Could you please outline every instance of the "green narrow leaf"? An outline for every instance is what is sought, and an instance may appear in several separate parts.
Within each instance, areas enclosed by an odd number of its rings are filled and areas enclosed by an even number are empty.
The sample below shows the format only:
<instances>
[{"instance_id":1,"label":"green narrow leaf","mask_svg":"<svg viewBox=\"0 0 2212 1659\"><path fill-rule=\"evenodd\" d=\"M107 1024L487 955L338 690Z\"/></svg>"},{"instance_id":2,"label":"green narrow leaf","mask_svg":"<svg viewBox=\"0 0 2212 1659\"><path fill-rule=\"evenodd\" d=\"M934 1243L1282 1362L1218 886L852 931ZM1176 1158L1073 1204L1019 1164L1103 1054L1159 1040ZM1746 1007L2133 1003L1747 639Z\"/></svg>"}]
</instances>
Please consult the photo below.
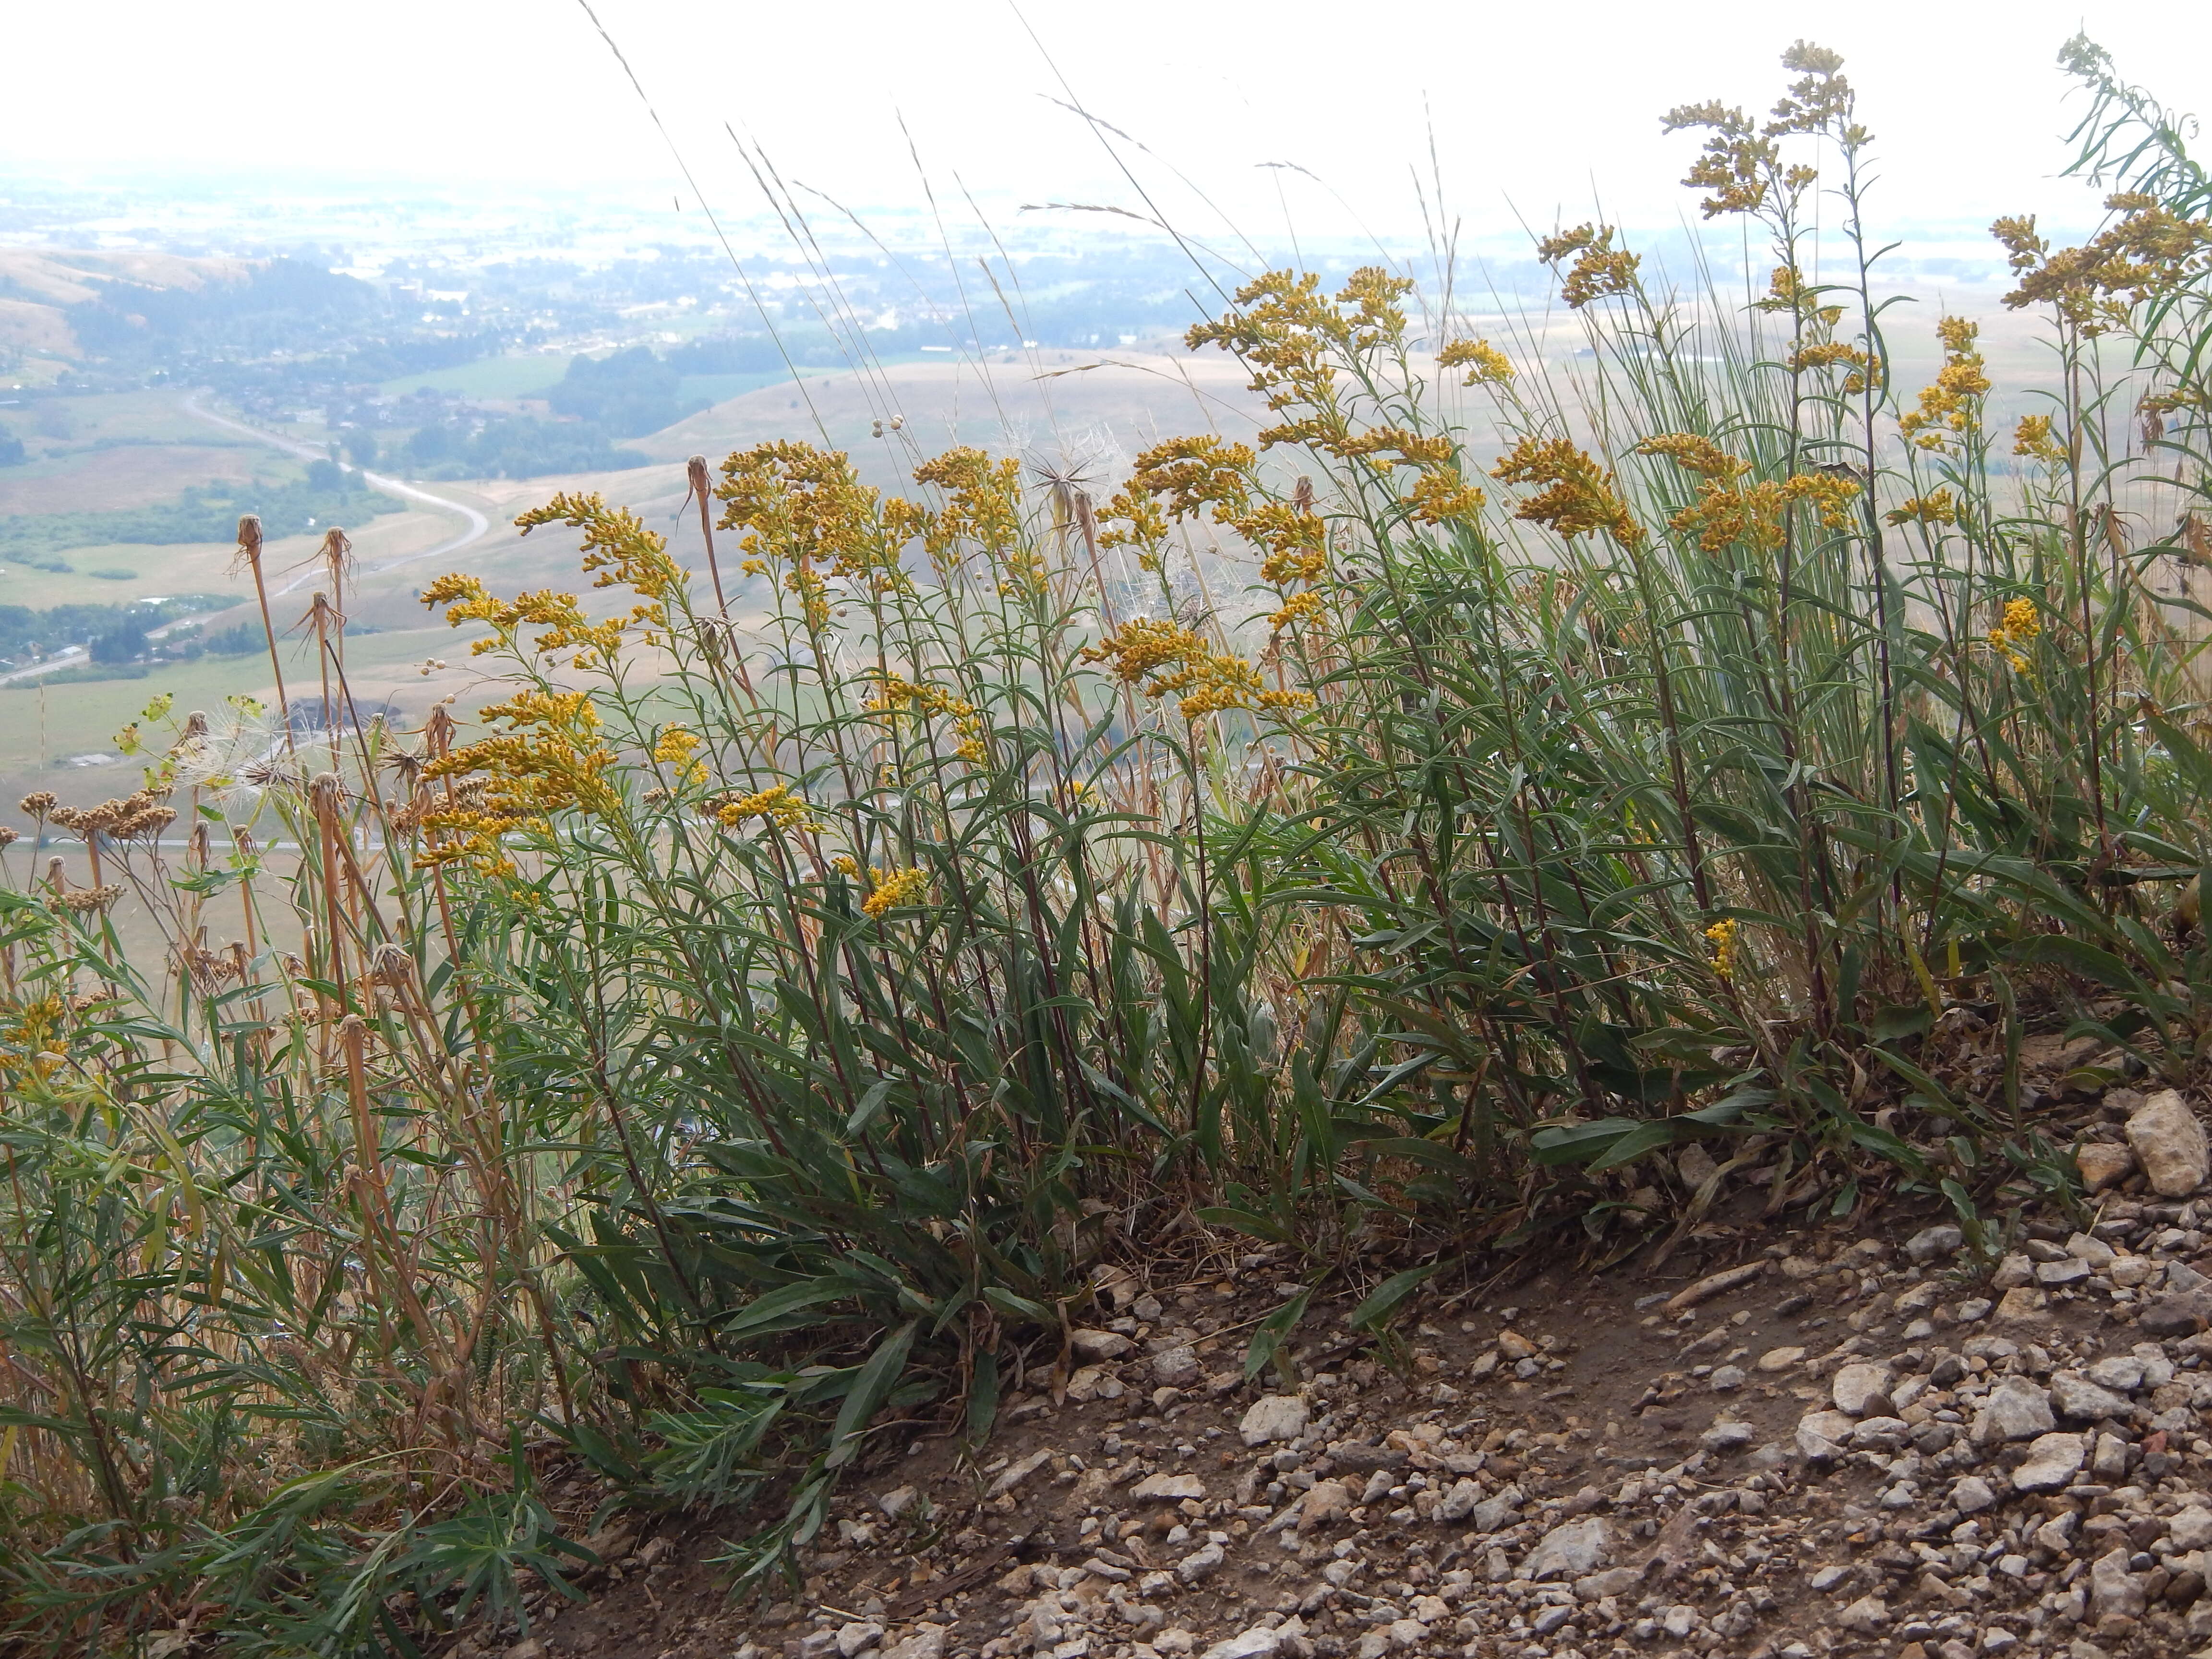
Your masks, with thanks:
<instances>
[{"instance_id":1,"label":"green narrow leaf","mask_svg":"<svg viewBox=\"0 0 2212 1659\"><path fill-rule=\"evenodd\" d=\"M998 1359L994 1352L985 1352L975 1354L967 1407L967 1426L970 1440L979 1443L988 1438L995 1420L1000 1396L1000 1378Z\"/></svg>"},{"instance_id":2,"label":"green narrow leaf","mask_svg":"<svg viewBox=\"0 0 2212 1659\"><path fill-rule=\"evenodd\" d=\"M1422 1267L1406 1270L1389 1278L1349 1314L1346 1322L1353 1329L1372 1330L1389 1316L1418 1288L1442 1267L1442 1261Z\"/></svg>"},{"instance_id":3,"label":"green narrow leaf","mask_svg":"<svg viewBox=\"0 0 2212 1659\"><path fill-rule=\"evenodd\" d=\"M1311 1286L1301 1290L1261 1322L1249 1342L1243 1366L1243 1377L1249 1383L1275 1360L1290 1334L1303 1318L1312 1295Z\"/></svg>"},{"instance_id":4,"label":"green narrow leaf","mask_svg":"<svg viewBox=\"0 0 2212 1659\"><path fill-rule=\"evenodd\" d=\"M909 1321L882 1340L860 1370L846 1397L834 1427L825 1467L841 1468L860 1453L866 1428L878 1408L890 1394L902 1371L918 1329L919 1321Z\"/></svg>"}]
</instances>

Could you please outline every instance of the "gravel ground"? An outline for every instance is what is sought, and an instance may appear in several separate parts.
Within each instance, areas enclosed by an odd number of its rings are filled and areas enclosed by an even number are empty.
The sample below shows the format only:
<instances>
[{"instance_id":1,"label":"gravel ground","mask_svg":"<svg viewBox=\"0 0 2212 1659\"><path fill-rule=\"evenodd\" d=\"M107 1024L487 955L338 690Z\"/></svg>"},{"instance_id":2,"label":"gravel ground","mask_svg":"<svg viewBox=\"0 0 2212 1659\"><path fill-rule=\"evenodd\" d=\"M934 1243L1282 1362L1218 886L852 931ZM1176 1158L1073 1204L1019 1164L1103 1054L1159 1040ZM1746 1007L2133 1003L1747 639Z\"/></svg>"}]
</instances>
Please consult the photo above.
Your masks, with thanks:
<instances>
[{"instance_id":1,"label":"gravel ground","mask_svg":"<svg viewBox=\"0 0 2212 1659\"><path fill-rule=\"evenodd\" d=\"M1156 1283L1122 1270L1108 1279L1054 1391L1014 1396L992 1442L972 1456L947 1437L887 1443L876 1472L843 1493L795 1595L732 1604L714 1582L715 1528L602 1534L591 1602L539 1620L507 1659L588 1654L677 1659L1314 1659L1881 1655L1896 1659L2212 1654L2212 1443L2202 1432L2212 1399L2212 1201L2200 1118L2180 1096L2114 1091L2081 1160L2093 1212L2030 1220L1992 1273L1936 1215L1893 1206L1850 1231L1778 1229L1746 1214L1705 1227L1695 1274L1581 1276L1563 1262L1500 1288L1417 1299L1380 1352L1317 1303L1302 1325L1296 1390L1241 1377L1249 1327L1298 1287L1264 1250L1203 1277Z\"/></svg>"}]
</instances>

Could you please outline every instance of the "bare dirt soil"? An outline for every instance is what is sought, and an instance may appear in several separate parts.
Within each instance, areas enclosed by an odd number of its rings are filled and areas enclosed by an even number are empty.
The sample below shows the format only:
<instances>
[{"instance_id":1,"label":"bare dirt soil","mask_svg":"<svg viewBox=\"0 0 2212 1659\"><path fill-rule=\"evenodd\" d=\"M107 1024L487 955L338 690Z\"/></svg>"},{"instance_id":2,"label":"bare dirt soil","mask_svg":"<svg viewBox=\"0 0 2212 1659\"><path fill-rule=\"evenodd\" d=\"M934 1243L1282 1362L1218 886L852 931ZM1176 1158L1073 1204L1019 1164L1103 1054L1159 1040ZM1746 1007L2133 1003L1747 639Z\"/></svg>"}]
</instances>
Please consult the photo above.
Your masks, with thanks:
<instances>
[{"instance_id":1,"label":"bare dirt soil","mask_svg":"<svg viewBox=\"0 0 2212 1659\"><path fill-rule=\"evenodd\" d=\"M1490 1281L1435 1285L1378 1347L1316 1301L1294 1340L1296 1385L1242 1377L1249 1330L1294 1287L1267 1250L1178 1273L1112 1279L1054 1378L1031 1378L982 1449L922 1424L893 1430L801 1562L803 1583L734 1602L709 1561L743 1517L624 1519L593 1540L607 1565L585 1576L589 1601L563 1611L545 1597L527 1635L464 1638L452 1655L606 1655L625 1659L1371 1659L1424 1655L1552 1659L1636 1655L1960 1659L2010 1652L2088 1659L2187 1653L2212 1636L2212 1600L2201 1600L2212 1540L2212 1444L2199 1431L2212 1396L2212 1282L2197 1273L2212 1207L2148 1191L2122 1138L2144 1097L2116 1089L2085 1124L2106 1190L2094 1216L2033 1219L1992 1272L1969 1261L1947 1215L1899 1202L1825 1230L1761 1224L1750 1194L1659 1272L1627 1267L1592 1279L1564 1259L1510 1263ZM588 1510L594 1489L573 1475L553 1496Z\"/></svg>"}]
</instances>

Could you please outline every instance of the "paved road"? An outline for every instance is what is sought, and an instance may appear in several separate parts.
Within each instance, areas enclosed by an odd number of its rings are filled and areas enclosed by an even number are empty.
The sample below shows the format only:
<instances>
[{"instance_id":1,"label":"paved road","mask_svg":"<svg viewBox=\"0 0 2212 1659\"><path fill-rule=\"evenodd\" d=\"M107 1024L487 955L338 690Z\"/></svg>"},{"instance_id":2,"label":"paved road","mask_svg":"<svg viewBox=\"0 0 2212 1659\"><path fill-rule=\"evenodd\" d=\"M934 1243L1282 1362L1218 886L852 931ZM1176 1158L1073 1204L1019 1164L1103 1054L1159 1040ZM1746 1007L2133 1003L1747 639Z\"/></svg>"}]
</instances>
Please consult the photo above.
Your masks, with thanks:
<instances>
[{"instance_id":1,"label":"paved road","mask_svg":"<svg viewBox=\"0 0 2212 1659\"><path fill-rule=\"evenodd\" d=\"M361 471L364 479L377 489L462 516L467 526L460 534L428 549L364 568L362 574L374 574L413 562L442 556L471 545L490 532L490 520L477 508L407 483L340 462L344 471ZM185 410L199 419L307 460L327 459L324 449L259 429L204 408L196 392L183 398ZM72 646L58 652L44 662L0 674L0 684L78 665L87 659L82 647ZM288 594L314 580L320 573L319 566L306 569L272 593L271 598ZM201 619L194 616L149 630L148 638L157 639L178 626L196 625Z\"/></svg>"},{"instance_id":2,"label":"paved road","mask_svg":"<svg viewBox=\"0 0 2212 1659\"><path fill-rule=\"evenodd\" d=\"M381 490L463 516L468 527L459 535L428 549L363 569L366 576L452 553L474 544L490 532L491 525L485 514L463 502L434 494L417 486L341 462L343 471L361 471L364 480ZM183 399L183 408L195 417L308 460L327 459L325 451L313 445L274 434L204 408L196 392ZM311 568L274 592L278 595L290 592L316 579L319 570Z\"/></svg>"}]
</instances>

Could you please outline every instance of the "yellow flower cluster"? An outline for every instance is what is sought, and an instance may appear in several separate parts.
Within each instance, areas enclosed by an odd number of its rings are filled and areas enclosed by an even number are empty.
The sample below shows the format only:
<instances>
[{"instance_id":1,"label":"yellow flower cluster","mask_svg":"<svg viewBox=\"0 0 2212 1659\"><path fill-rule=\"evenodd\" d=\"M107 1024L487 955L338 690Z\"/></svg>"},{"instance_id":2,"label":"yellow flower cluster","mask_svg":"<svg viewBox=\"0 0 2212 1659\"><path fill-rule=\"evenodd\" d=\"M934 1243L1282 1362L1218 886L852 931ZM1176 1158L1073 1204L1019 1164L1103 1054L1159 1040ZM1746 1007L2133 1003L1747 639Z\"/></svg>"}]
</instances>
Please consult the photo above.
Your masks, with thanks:
<instances>
[{"instance_id":1,"label":"yellow flower cluster","mask_svg":"<svg viewBox=\"0 0 2212 1659\"><path fill-rule=\"evenodd\" d=\"M2051 417L2046 414L2021 416L2015 428L2013 454L2038 459L2050 465L2057 465L2066 460L2068 451L2053 435Z\"/></svg>"},{"instance_id":2,"label":"yellow flower cluster","mask_svg":"<svg viewBox=\"0 0 2212 1659\"><path fill-rule=\"evenodd\" d=\"M862 911L872 919L878 919L895 908L920 902L927 894L928 877L921 868L911 867L902 870L884 868L872 872L872 890L862 903Z\"/></svg>"},{"instance_id":3,"label":"yellow flower cluster","mask_svg":"<svg viewBox=\"0 0 2212 1659\"><path fill-rule=\"evenodd\" d=\"M512 647L523 625L544 629L532 649L547 657L574 650L573 666L610 665L619 651L626 622L617 618L594 624L583 614L576 595L548 589L523 592L507 601L494 597L478 578L453 572L435 580L422 592L425 606L446 605L448 624L456 628L470 621L485 622L495 630L492 636L472 642L472 655Z\"/></svg>"},{"instance_id":4,"label":"yellow flower cluster","mask_svg":"<svg viewBox=\"0 0 2212 1659\"><path fill-rule=\"evenodd\" d=\"M1421 522L1432 525L1475 520L1486 500L1480 488L1468 484L1455 466L1440 466L1423 471L1406 501L1412 515Z\"/></svg>"},{"instance_id":5,"label":"yellow flower cluster","mask_svg":"<svg viewBox=\"0 0 2212 1659\"><path fill-rule=\"evenodd\" d=\"M1801 165L1784 166L1777 140L1786 136L1826 132L1850 146L1865 143L1866 131L1850 119L1855 97L1841 70L1843 58L1834 52L1800 40L1784 54L1782 65L1801 75L1762 126L1742 112L1716 101L1676 107L1663 118L1664 131L1703 127L1711 134L1683 184L1713 192L1701 204L1705 216L1755 212L1777 195L1792 204L1819 176L1813 168Z\"/></svg>"},{"instance_id":6,"label":"yellow flower cluster","mask_svg":"<svg viewBox=\"0 0 2212 1659\"><path fill-rule=\"evenodd\" d=\"M647 527L629 509L609 508L601 495L561 492L544 506L518 516L515 524L525 536L539 526L557 521L583 531L581 569L597 574L594 587L628 586L647 603L633 607L628 620L655 630L667 628L667 604L681 596L683 570L666 553L665 538Z\"/></svg>"},{"instance_id":7,"label":"yellow flower cluster","mask_svg":"<svg viewBox=\"0 0 2212 1659\"><path fill-rule=\"evenodd\" d=\"M1310 693L1267 690L1255 667L1238 655L1211 652L1202 635L1173 622L1140 618L1126 624L1081 653L1081 661L1110 663L1115 678L1128 684L1143 681L1146 696L1155 698L1180 693L1179 710L1186 720L1194 720L1206 714L1240 708L1280 713L1310 707L1315 701Z\"/></svg>"},{"instance_id":8,"label":"yellow flower cluster","mask_svg":"<svg viewBox=\"0 0 2212 1659\"><path fill-rule=\"evenodd\" d=\"M1577 256L1562 284L1562 297L1571 308L1578 309L1600 298L1631 294L1635 290L1640 257L1612 246L1614 228L1588 223L1540 240L1537 252L1539 259L1556 268L1571 255Z\"/></svg>"},{"instance_id":9,"label":"yellow flower cluster","mask_svg":"<svg viewBox=\"0 0 2212 1659\"><path fill-rule=\"evenodd\" d=\"M1801 502L1812 504L1828 529L1849 528L1848 502L1860 492L1856 480L1833 473L1795 474L1783 480L1742 483L1750 465L1698 434L1668 434L1649 438L1638 445L1637 453L1664 456L1707 480L1699 485L1697 501L1670 516L1670 528L1695 539L1703 550L1712 553L1741 543L1768 552L1784 544L1790 507Z\"/></svg>"},{"instance_id":10,"label":"yellow flower cluster","mask_svg":"<svg viewBox=\"0 0 2212 1659\"><path fill-rule=\"evenodd\" d=\"M1248 389L1266 398L1268 409L1279 414L1302 406L1309 416L1262 434L1263 446L1304 435L1314 422L1328 420L1328 431L1316 427L1311 436L1341 435L1347 430L1339 416L1334 419L1335 370L1330 360L1333 349L1351 349L1354 336L1352 322L1321 296L1318 275L1271 271L1238 288L1234 297L1237 309L1216 322L1194 325L1185 337L1193 351L1209 343L1235 352L1254 374Z\"/></svg>"},{"instance_id":11,"label":"yellow flower cluster","mask_svg":"<svg viewBox=\"0 0 2212 1659\"><path fill-rule=\"evenodd\" d=\"M1705 935L1713 951L1712 965L1717 975L1724 981L1732 978L1737 963L1739 926L1734 918L1723 918L1705 929Z\"/></svg>"},{"instance_id":12,"label":"yellow flower cluster","mask_svg":"<svg viewBox=\"0 0 2212 1659\"><path fill-rule=\"evenodd\" d=\"M1270 617L1271 631L1278 633L1296 623L1318 627L1325 621L1325 607L1319 594L1308 591L1291 595Z\"/></svg>"},{"instance_id":13,"label":"yellow flower cluster","mask_svg":"<svg viewBox=\"0 0 2212 1659\"><path fill-rule=\"evenodd\" d=\"M652 750L656 762L679 767L679 781L692 787L703 783L708 773L704 758L692 758L700 745L700 739L680 726L671 726L664 730Z\"/></svg>"},{"instance_id":14,"label":"yellow flower cluster","mask_svg":"<svg viewBox=\"0 0 2212 1659\"><path fill-rule=\"evenodd\" d=\"M2051 252L2032 216L1998 218L1990 228L2006 249L2020 285L2004 299L2010 308L2046 301L2084 334L2095 335L2124 325L2132 308L2170 293L2212 270L2212 217L2183 218L2149 194L2125 191L2106 198L2106 209L2124 215L2120 221L2079 247Z\"/></svg>"},{"instance_id":15,"label":"yellow flower cluster","mask_svg":"<svg viewBox=\"0 0 2212 1659\"><path fill-rule=\"evenodd\" d=\"M812 819L805 799L789 785L777 785L744 797L724 801L714 809L714 818L726 829L736 829L757 818L772 830L818 833L823 826Z\"/></svg>"},{"instance_id":16,"label":"yellow flower cluster","mask_svg":"<svg viewBox=\"0 0 2212 1659\"><path fill-rule=\"evenodd\" d=\"M2007 602L1997 626L1991 629L1989 639L1993 652L2005 658L2015 672L2027 672L2030 664L2017 647L2033 641L2041 633L2040 614L2033 600L2018 597Z\"/></svg>"},{"instance_id":17,"label":"yellow flower cluster","mask_svg":"<svg viewBox=\"0 0 2212 1659\"><path fill-rule=\"evenodd\" d=\"M1750 464L1723 448L1704 434L1679 433L1656 435L1640 441L1635 452L1640 455L1667 457L1690 471L1724 483L1731 482L1750 470Z\"/></svg>"},{"instance_id":18,"label":"yellow flower cluster","mask_svg":"<svg viewBox=\"0 0 2212 1659\"><path fill-rule=\"evenodd\" d=\"M1856 347L1832 340L1807 344L1792 351L1787 364L1792 374L1832 368L1840 364L1852 365L1853 374L1846 379L1845 390L1854 392L1863 389L1863 376L1870 362L1866 353Z\"/></svg>"},{"instance_id":19,"label":"yellow flower cluster","mask_svg":"<svg viewBox=\"0 0 2212 1659\"><path fill-rule=\"evenodd\" d=\"M1516 374L1509 358L1483 338L1455 340L1446 344L1437 356L1439 368L1467 368L1469 371L1462 383L1467 387L1479 384L1509 385Z\"/></svg>"},{"instance_id":20,"label":"yellow flower cluster","mask_svg":"<svg viewBox=\"0 0 2212 1659\"><path fill-rule=\"evenodd\" d=\"M57 994L0 1011L0 1085L23 1079L50 1077L64 1062L57 1052L61 1043L60 1033L68 1007L63 998Z\"/></svg>"},{"instance_id":21,"label":"yellow flower cluster","mask_svg":"<svg viewBox=\"0 0 2212 1659\"><path fill-rule=\"evenodd\" d=\"M1602 530L1624 549L1640 544L1645 534L1619 491L1613 477L1569 440L1524 437L1492 471L1501 481L1546 486L1516 508L1516 518L1546 525L1567 538Z\"/></svg>"},{"instance_id":22,"label":"yellow flower cluster","mask_svg":"<svg viewBox=\"0 0 2212 1659\"><path fill-rule=\"evenodd\" d=\"M775 441L729 456L721 465L724 481L714 491L726 506L719 526L743 531L741 569L748 575L768 575L781 568L784 587L798 602L807 629L820 634L830 623L829 577L851 578L878 592L892 591L902 583L896 550L912 530L912 520L902 519L896 530L886 526L876 490L860 484L848 456L793 441Z\"/></svg>"},{"instance_id":23,"label":"yellow flower cluster","mask_svg":"<svg viewBox=\"0 0 2212 1659\"><path fill-rule=\"evenodd\" d=\"M1910 498L1900 506L1885 514L1887 521L1893 526L1913 522L1932 525L1954 525L1957 522L1955 501L1948 487L1940 487L1925 496Z\"/></svg>"},{"instance_id":24,"label":"yellow flower cluster","mask_svg":"<svg viewBox=\"0 0 2212 1659\"><path fill-rule=\"evenodd\" d=\"M1978 427L1982 399L1990 389L1981 354L1976 349L1978 325L1966 319L1948 316L1939 320L1938 331L1945 348L1945 362L1936 383L1920 391L1917 408L1899 416L1899 430L1922 449L1943 452Z\"/></svg>"},{"instance_id":25,"label":"yellow flower cluster","mask_svg":"<svg viewBox=\"0 0 2212 1659\"><path fill-rule=\"evenodd\" d=\"M951 450L915 469L915 482L936 485L946 492L944 507L936 514L900 500L886 506L886 521L902 532L920 536L933 563L940 570L949 569L952 551L964 540L973 542L1003 572L998 588L1002 594L1035 597L1044 591L1046 568L1041 556L1022 537L1019 460L1009 456L994 463L981 449L963 447Z\"/></svg>"},{"instance_id":26,"label":"yellow flower cluster","mask_svg":"<svg viewBox=\"0 0 2212 1659\"><path fill-rule=\"evenodd\" d=\"M988 727L973 704L933 686L908 682L896 676L886 674L881 677L878 695L863 707L872 712L916 711L925 717L951 718L961 739L954 752L960 758L979 767L986 762Z\"/></svg>"},{"instance_id":27,"label":"yellow flower cluster","mask_svg":"<svg viewBox=\"0 0 2212 1659\"><path fill-rule=\"evenodd\" d=\"M600 721L587 693L524 690L507 701L480 710L483 721L509 729L434 760L422 771L425 779L466 779L468 782L457 802L424 813L421 826L445 836L426 854L426 862L437 863L464 856L497 858L500 837L525 824L543 823L555 812L569 809L599 817L618 811L620 798L604 775L617 757L599 740Z\"/></svg>"}]
</instances>

